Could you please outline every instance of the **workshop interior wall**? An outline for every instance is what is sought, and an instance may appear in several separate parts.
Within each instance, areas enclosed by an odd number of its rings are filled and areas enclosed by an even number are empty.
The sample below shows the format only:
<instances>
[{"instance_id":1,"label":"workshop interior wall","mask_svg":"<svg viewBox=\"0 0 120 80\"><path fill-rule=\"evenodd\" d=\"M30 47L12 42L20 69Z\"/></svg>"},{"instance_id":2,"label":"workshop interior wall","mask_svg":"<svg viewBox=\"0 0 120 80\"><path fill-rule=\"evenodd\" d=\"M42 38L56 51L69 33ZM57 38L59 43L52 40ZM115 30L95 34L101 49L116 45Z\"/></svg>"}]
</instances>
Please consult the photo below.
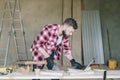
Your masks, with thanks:
<instances>
[{"instance_id":1,"label":"workshop interior wall","mask_svg":"<svg viewBox=\"0 0 120 80\"><path fill-rule=\"evenodd\" d=\"M75 32L71 39L71 43L73 55L77 60L78 61L82 63L81 54L82 56L81 43L81 2L79 1L83 1L82 8L84 10L100 10L101 20L102 35L103 39L103 44L105 59L105 63L107 63L108 58L109 60L109 55L108 42L106 30L108 27L110 40L111 49L111 53L113 58L117 60L118 64L120 62L120 58L119 60L120 54L119 55L120 49L120 45L119 40L120 42L120 35L119 37L120 31L120 23L120 8L119 10L120 4L120 0L73 0L73 4L71 4L72 0L21 0L22 10L22 16L24 25L26 41L27 41L27 49L30 61L31 59L31 54L29 50L32 42L33 42L34 38L38 35L39 31L43 28L43 26L49 23L56 23L61 24L63 20L67 17L71 17L71 16L77 20L79 25L79 29ZM8 63L11 63L17 60L13 39L12 37L11 41L10 54L9 52L8 59ZM0 3L0 20L1 20L4 3L5 0L1 0ZM66 61L60 64L67 65L65 64L69 65L68 60L67 61L65 57L62 58ZM73 8L70 7L73 6ZM4 43L5 42L1 43L4 44ZM74 11L71 11L72 10ZM13 34L12 35L13 37Z\"/></svg>"},{"instance_id":2,"label":"workshop interior wall","mask_svg":"<svg viewBox=\"0 0 120 80\"><path fill-rule=\"evenodd\" d=\"M78 29L71 38L71 42L72 52L74 57L78 62L82 62L81 57L81 19L81 2L80 2L81 0L49 0L20 0L21 2L21 6L22 14L23 24L25 32L25 35L26 41L29 60L31 60L32 59L30 50L29 50L31 45L33 41L39 33L40 31L44 26L45 25L51 23L56 23L61 24L64 19L68 17L74 17L77 21L79 25L79 27ZM8 62L6 63L10 64L17 60L17 56L15 52L14 40L13 39L13 35L12 33L11 40L11 44L10 51L8 55ZM6 0L1 0L0 5L0 20L2 16L3 5L4 7L4 1ZM61 63L63 65L69 65L69 61L65 59L67 58L65 57L63 57L64 63L62 60ZM70 3L73 1L73 4ZM73 8L70 7L73 6Z\"/></svg>"},{"instance_id":3,"label":"workshop interior wall","mask_svg":"<svg viewBox=\"0 0 120 80\"><path fill-rule=\"evenodd\" d=\"M84 2L84 10L99 10L100 12L101 19L101 23L102 27L101 25L102 30L103 44L104 54L105 58L105 62L106 64L110 56L109 55L110 51L109 50L108 43L107 32L107 28L109 32L109 39L110 43L111 53L112 58L113 58L118 61L117 62L119 65L120 61L120 42L119 44L120 40L120 35L119 37L120 31L120 8L119 10L120 6L120 0L83 0Z\"/></svg>"}]
</instances>

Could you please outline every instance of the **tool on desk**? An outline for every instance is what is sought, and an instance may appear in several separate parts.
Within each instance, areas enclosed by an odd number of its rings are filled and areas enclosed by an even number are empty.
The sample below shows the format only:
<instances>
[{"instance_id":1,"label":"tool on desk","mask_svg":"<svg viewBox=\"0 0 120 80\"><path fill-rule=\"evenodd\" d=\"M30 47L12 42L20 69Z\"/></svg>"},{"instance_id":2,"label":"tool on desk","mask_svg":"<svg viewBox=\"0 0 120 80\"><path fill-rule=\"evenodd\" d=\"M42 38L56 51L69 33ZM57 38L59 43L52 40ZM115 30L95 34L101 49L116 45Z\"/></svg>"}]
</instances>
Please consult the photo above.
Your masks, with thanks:
<instances>
[{"instance_id":1,"label":"tool on desk","mask_svg":"<svg viewBox=\"0 0 120 80\"><path fill-rule=\"evenodd\" d=\"M10 67L5 68L7 67L2 67L4 68L0 68L0 74L5 74L12 73L13 69Z\"/></svg>"},{"instance_id":2,"label":"tool on desk","mask_svg":"<svg viewBox=\"0 0 120 80\"><path fill-rule=\"evenodd\" d=\"M95 59L94 57L89 63L84 70L85 71L89 68L92 63L94 63Z\"/></svg>"}]
</instances>

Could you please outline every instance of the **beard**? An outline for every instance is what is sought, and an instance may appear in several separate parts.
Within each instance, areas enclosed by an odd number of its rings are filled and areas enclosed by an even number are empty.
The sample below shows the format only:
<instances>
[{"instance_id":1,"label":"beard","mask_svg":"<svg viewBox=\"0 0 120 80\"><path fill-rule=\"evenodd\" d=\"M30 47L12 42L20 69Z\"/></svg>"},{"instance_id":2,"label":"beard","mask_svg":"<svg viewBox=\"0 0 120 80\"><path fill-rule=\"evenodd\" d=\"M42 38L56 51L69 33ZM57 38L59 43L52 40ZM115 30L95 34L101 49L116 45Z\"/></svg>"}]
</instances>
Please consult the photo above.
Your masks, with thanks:
<instances>
[{"instance_id":1,"label":"beard","mask_svg":"<svg viewBox=\"0 0 120 80\"><path fill-rule=\"evenodd\" d=\"M63 37L67 37L67 35L65 31L62 31L62 33Z\"/></svg>"}]
</instances>

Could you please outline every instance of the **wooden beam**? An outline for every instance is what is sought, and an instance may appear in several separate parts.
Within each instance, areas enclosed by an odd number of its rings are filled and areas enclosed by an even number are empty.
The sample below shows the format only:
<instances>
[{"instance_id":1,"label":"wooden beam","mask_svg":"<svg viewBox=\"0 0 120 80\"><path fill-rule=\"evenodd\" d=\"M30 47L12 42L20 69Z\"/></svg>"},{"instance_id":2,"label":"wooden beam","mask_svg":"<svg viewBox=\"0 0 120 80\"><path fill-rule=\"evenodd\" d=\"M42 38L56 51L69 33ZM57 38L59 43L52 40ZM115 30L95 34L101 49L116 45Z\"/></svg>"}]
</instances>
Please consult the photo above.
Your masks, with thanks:
<instances>
[{"instance_id":1,"label":"wooden beam","mask_svg":"<svg viewBox=\"0 0 120 80\"><path fill-rule=\"evenodd\" d=\"M37 61L39 62L31 61L19 61L15 63L18 64L23 64L27 65L34 64L47 64L47 62L45 61Z\"/></svg>"}]
</instances>

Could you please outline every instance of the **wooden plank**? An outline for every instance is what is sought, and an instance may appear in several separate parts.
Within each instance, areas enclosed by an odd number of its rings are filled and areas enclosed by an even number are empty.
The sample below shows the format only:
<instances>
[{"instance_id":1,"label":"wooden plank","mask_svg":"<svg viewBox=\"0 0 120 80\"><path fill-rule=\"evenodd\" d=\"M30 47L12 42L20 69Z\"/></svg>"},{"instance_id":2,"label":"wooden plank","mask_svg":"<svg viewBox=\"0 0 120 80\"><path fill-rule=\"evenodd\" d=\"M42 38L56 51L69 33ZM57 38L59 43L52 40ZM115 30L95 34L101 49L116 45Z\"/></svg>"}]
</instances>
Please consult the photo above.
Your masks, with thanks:
<instances>
[{"instance_id":1,"label":"wooden plank","mask_svg":"<svg viewBox=\"0 0 120 80\"><path fill-rule=\"evenodd\" d=\"M18 64L26 64L24 65L33 64L47 64L47 62L45 61L41 61L37 62L33 61L19 61L15 63Z\"/></svg>"}]
</instances>

